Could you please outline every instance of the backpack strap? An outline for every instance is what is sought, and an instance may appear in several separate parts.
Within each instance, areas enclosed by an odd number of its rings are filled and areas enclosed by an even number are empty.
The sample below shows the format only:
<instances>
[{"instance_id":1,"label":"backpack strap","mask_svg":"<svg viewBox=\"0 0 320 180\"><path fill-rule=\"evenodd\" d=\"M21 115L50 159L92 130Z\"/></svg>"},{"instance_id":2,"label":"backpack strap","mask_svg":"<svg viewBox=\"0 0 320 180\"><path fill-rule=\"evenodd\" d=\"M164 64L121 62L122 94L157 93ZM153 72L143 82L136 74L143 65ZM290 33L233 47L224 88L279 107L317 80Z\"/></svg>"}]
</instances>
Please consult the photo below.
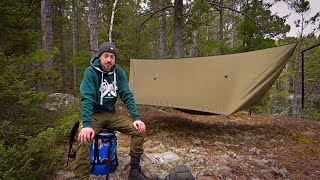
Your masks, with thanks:
<instances>
[{"instance_id":1,"label":"backpack strap","mask_svg":"<svg viewBox=\"0 0 320 180\"><path fill-rule=\"evenodd\" d=\"M91 174L95 167L95 165L100 165L102 164L99 159L99 149L98 144L99 146L98 139L102 139L101 135L97 135L93 138L95 139L93 146L94 146L94 158L90 172ZM115 135L112 135L108 141L106 141L110 143L109 149L107 155L107 157L108 161L106 165L108 168L108 173L106 175L106 179L110 178L109 177L109 174L111 170L111 156L112 152L111 148L115 137Z\"/></svg>"},{"instance_id":2,"label":"backpack strap","mask_svg":"<svg viewBox=\"0 0 320 180\"><path fill-rule=\"evenodd\" d=\"M100 136L99 135L95 135L94 138L93 147L94 145L94 158L90 172L90 175L94 169L94 168L96 164L100 164L99 159L99 153L98 144L98 140Z\"/></svg>"},{"instance_id":3,"label":"backpack strap","mask_svg":"<svg viewBox=\"0 0 320 180\"><path fill-rule=\"evenodd\" d=\"M113 167L112 171L114 172L117 167L119 163L118 164L118 159L116 150L116 146L114 150L115 150L115 158L113 162L115 162L115 167ZM112 143L118 141L117 140L117 139L115 135L112 137ZM111 153L110 151L110 159L111 157L112 151ZM109 147L112 147L113 144L111 144L111 146ZM113 160L110 160L110 164L112 161ZM110 167L111 169L111 164ZM109 148L111 149L113 148L111 148Z\"/></svg>"},{"instance_id":4,"label":"backpack strap","mask_svg":"<svg viewBox=\"0 0 320 180\"><path fill-rule=\"evenodd\" d=\"M67 162L67 166L68 166L68 162L71 155L71 152L74 140L75 140L75 136L78 130L80 122L76 122L73 127L70 134L69 141L69 150Z\"/></svg>"},{"instance_id":5,"label":"backpack strap","mask_svg":"<svg viewBox=\"0 0 320 180\"><path fill-rule=\"evenodd\" d=\"M100 164L99 157L99 148L98 145L99 147L99 142L98 142L100 137L101 141L103 139L98 135L97 135L93 138L95 139L94 144L94 164Z\"/></svg>"},{"instance_id":6,"label":"backpack strap","mask_svg":"<svg viewBox=\"0 0 320 180\"><path fill-rule=\"evenodd\" d=\"M106 180L110 179L109 178L109 176L111 168L111 157L110 159L112 151L111 149L113 142L114 137L112 135L112 138L110 138L110 144L109 149L107 154L108 162L107 161L108 173L106 175Z\"/></svg>"}]
</instances>

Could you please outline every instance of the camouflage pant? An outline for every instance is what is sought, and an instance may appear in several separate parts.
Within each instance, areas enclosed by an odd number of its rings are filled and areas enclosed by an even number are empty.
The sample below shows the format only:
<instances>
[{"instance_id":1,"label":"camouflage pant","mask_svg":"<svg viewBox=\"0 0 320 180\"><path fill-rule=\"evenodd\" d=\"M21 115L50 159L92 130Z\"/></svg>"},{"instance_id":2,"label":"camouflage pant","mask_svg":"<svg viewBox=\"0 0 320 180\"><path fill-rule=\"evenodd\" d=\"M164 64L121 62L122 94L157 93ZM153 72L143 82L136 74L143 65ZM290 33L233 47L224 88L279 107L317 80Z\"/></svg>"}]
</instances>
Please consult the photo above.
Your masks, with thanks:
<instances>
[{"instance_id":1,"label":"camouflage pant","mask_svg":"<svg viewBox=\"0 0 320 180\"><path fill-rule=\"evenodd\" d=\"M108 113L93 113L92 127L95 132L97 132L101 129L112 129L131 136L130 151L131 159L139 160L143 152L144 134L139 134L134 128L132 119L126 116L113 112L112 113L108 112ZM73 171L78 179L88 179L90 172L90 149L91 143L86 144L80 143L77 148L75 160L69 165L67 169ZM81 126L83 124L80 124L80 128Z\"/></svg>"}]
</instances>

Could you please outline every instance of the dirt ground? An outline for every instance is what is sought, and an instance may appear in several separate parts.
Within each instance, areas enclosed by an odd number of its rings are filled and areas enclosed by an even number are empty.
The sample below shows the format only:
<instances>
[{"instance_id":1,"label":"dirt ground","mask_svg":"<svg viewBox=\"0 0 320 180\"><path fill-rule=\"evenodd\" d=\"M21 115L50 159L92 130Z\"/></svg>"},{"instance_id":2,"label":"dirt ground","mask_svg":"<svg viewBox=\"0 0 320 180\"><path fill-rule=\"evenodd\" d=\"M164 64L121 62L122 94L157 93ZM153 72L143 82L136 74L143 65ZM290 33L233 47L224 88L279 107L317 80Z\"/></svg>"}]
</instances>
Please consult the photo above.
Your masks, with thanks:
<instances>
[{"instance_id":1,"label":"dirt ground","mask_svg":"<svg viewBox=\"0 0 320 180\"><path fill-rule=\"evenodd\" d=\"M320 122L312 120L257 115L248 116L244 111L228 117L224 116L192 115L177 111L160 110L155 108L145 108L140 108L140 115L142 120L146 123L147 129L145 146L145 153L142 160L142 169L148 176L164 178L170 171L174 167L180 164L186 165L197 180L226 179L314 179L320 179ZM117 171L111 174L109 179L127 179L129 172L129 147L130 137L123 134L118 134L118 151L119 165ZM180 159L167 163L153 163L148 157L149 154L169 152L170 151L177 155ZM64 170L60 170L53 179L72 179L72 175L68 174ZM117 111L124 114L128 114L124 107L120 107ZM94 177L93 179L105 179L102 177L98 178Z\"/></svg>"}]
</instances>

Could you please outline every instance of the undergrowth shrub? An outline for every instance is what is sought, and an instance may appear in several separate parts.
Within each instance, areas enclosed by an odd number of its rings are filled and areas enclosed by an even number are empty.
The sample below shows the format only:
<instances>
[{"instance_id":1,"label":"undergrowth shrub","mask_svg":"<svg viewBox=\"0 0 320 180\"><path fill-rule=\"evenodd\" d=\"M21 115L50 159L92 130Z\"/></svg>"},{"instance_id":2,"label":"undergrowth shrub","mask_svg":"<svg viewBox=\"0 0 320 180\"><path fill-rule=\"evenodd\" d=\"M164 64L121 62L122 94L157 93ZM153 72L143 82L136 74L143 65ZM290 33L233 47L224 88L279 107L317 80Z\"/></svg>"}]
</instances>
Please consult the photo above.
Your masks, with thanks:
<instances>
[{"instance_id":1,"label":"undergrowth shrub","mask_svg":"<svg viewBox=\"0 0 320 180\"><path fill-rule=\"evenodd\" d=\"M312 115L312 118L316 120L320 121L320 113L316 113Z\"/></svg>"},{"instance_id":2,"label":"undergrowth shrub","mask_svg":"<svg viewBox=\"0 0 320 180\"><path fill-rule=\"evenodd\" d=\"M67 140L71 129L74 123L79 120L79 104L76 104L69 107L65 108L59 115L55 121L54 127L41 132L36 136L30 138L24 142L19 143L11 146L4 140L0 141L0 179L41 179L45 179L53 173L57 169L59 164L62 160L66 152L61 148L57 145L63 140ZM11 123L7 122L5 124L0 126L0 132L5 132L6 127Z\"/></svg>"},{"instance_id":3,"label":"undergrowth shrub","mask_svg":"<svg viewBox=\"0 0 320 180\"><path fill-rule=\"evenodd\" d=\"M49 129L40 133L37 137L29 139L25 144L17 144L12 147L5 147L3 141L0 145L0 152L1 150L0 159L0 167L1 171L0 175L0 179L43 179L47 173L51 172L54 168L57 162L57 159L61 158L62 153L60 149L55 148L56 141L57 137L53 128L49 128Z\"/></svg>"},{"instance_id":4,"label":"undergrowth shrub","mask_svg":"<svg viewBox=\"0 0 320 180\"><path fill-rule=\"evenodd\" d=\"M52 173L61 161L63 153L62 148L59 148L60 141L64 139L68 139L67 136L74 122L79 120L78 111L80 113L79 104L69 107L65 107L59 112L51 112L41 107L47 100L48 92L43 91L42 87L47 87L47 83L57 84L53 75L43 71L42 65L45 61L47 57L45 51L38 51L29 55L24 55L19 57L13 56L7 56L0 51L0 111L0 179L44 179Z\"/></svg>"}]
</instances>

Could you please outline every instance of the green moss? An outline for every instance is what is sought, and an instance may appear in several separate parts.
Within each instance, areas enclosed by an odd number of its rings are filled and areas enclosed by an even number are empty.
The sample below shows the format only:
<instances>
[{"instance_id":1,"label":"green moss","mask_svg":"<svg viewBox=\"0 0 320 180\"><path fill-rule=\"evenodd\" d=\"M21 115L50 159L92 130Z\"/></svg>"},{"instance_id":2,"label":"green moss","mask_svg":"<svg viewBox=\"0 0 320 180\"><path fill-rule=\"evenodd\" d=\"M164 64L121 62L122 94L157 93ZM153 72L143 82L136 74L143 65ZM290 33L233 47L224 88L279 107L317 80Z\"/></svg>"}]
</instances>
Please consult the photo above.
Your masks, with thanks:
<instances>
[{"instance_id":1,"label":"green moss","mask_svg":"<svg viewBox=\"0 0 320 180\"><path fill-rule=\"evenodd\" d=\"M300 138L299 141L304 144L307 145L311 144L310 140L306 138Z\"/></svg>"},{"instance_id":2,"label":"green moss","mask_svg":"<svg viewBox=\"0 0 320 180\"><path fill-rule=\"evenodd\" d=\"M320 113L316 113L311 116L311 117L316 120L320 121Z\"/></svg>"},{"instance_id":3,"label":"green moss","mask_svg":"<svg viewBox=\"0 0 320 180\"><path fill-rule=\"evenodd\" d=\"M173 113L178 111L173 108L167 108L163 111L170 113Z\"/></svg>"},{"instance_id":4,"label":"green moss","mask_svg":"<svg viewBox=\"0 0 320 180\"><path fill-rule=\"evenodd\" d=\"M315 150L311 148L307 150L309 151L306 152L306 154L313 157L318 155L318 152Z\"/></svg>"},{"instance_id":5,"label":"green moss","mask_svg":"<svg viewBox=\"0 0 320 180\"><path fill-rule=\"evenodd\" d=\"M300 150L294 150L292 153L296 155L301 157L302 156L304 155L304 152Z\"/></svg>"},{"instance_id":6,"label":"green moss","mask_svg":"<svg viewBox=\"0 0 320 180\"><path fill-rule=\"evenodd\" d=\"M298 139L300 135L297 133L294 132L289 135L291 136L293 140L298 140Z\"/></svg>"}]
</instances>

